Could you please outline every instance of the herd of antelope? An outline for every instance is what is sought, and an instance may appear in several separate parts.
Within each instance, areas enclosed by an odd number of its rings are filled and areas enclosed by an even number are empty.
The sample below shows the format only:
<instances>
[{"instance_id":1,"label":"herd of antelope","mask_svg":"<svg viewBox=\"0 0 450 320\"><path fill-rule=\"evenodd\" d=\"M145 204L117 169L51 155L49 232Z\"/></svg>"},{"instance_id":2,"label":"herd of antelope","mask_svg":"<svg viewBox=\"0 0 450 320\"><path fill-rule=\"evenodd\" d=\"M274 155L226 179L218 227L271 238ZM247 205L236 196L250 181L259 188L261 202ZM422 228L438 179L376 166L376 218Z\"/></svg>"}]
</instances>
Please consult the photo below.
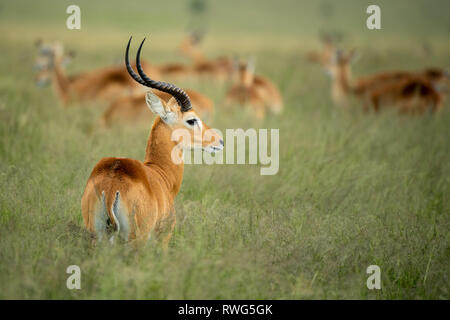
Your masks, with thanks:
<instances>
[{"instance_id":1,"label":"herd of antelope","mask_svg":"<svg viewBox=\"0 0 450 320\"><path fill-rule=\"evenodd\" d=\"M155 114L143 161L126 158L103 158L95 166L88 180L81 202L82 214L85 226L97 241L107 239L112 242L116 238L138 245L147 242L153 235L166 247L175 224L174 200L181 187L184 168L183 164L172 161L174 151L180 158L184 150L201 147L203 151L213 153L223 149L224 143L220 136L212 132L202 119L211 119L214 109L214 103L209 97L193 89L178 87L165 81L180 81L184 79L205 79L221 87L231 82L225 95L224 107L238 105L246 108L258 119L263 119L268 111L277 115L283 111L283 98L277 86L264 76L255 74L255 59L249 59L245 61L227 57L207 58L199 48L201 36L193 33L183 40L177 50L191 62L189 64L173 63L156 65L140 59L145 38L137 50L136 59L131 63L129 59L131 37L125 51L125 65L116 65L72 75L66 75L65 67L75 57L73 52L65 53L62 43L47 44L38 40L39 54L34 66L37 70L36 83L40 86L51 83L62 105L92 101L104 101L109 104L101 118L102 125L108 127L115 123L134 123ZM351 77L351 65L356 51L344 52L338 49L330 37L324 37L322 51L308 53L307 57L310 62L320 64L331 77L331 98L338 105L344 105L352 95L360 100L364 109L377 111L386 106L394 106L402 113L414 113L435 112L441 108L449 81L449 73L441 69L428 69L414 72L396 70L365 76L353 81ZM191 134L191 140L172 140L172 133L179 128L187 129Z\"/></svg>"},{"instance_id":2,"label":"herd of antelope","mask_svg":"<svg viewBox=\"0 0 450 320\"><path fill-rule=\"evenodd\" d=\"M394 70L386 71L361 77L356 80L352 80L351 66L355 56L355 49L345 52L337 48L334 40L330 37L322 37L322 50L309 52L307 54L308 61L319 64L331 76L331 98L336 105L347 105L351 96L356 97L361 103L364 110L371 110L378 111L383 108L394 107L402 114L422 114L426 112L435 112L442 108L445 95L449 94L450 74L448 70L437 68L430 68L418 71Z\"/></svg>"},{"instance_id":3,"label":"herd of antelope","mask_svg":"<svg viewBox=\"0 0 450 320\"><path fill-rule=\"evenodd\" d=\"M37 70L36 83L41 86L51 83L62 105L68 105L75 102L98 101L106 101L109 105L104 112L100 121L102 125L108 127L114 124L127 122L132 123L143 119L148 120L149 116L145 102L145 92L140 84L132 80L123 65L115 65L73 75L66 75L65 68L72 60L74 56L73 51L65 55L63 44L58 42L49 44L37 41L39 52L35 65ZM190 64L172 63L157 65L142 61L142 66L154 79L168 81L181 81L187 79L197 79L211 81L222 87L227 82L233 83L227 93L226 105L238 105L255 110L256 117L262 119L265 115L266 108L278 114L282 108L282 99L278 88L269 79L254 74L255 68L253 62L239 62L236 58L220 57L209 59L204 55L199 47L201 35L194 33L187 36L179 45L178 52L189 59ZM189 96L194 109L202 118L212 118L214 111L214 103L209 97L193 89L183 88ZM166 102L170 99L171 95L160 90L154 90L157 96Z\"/></svg>"}]
</instances>

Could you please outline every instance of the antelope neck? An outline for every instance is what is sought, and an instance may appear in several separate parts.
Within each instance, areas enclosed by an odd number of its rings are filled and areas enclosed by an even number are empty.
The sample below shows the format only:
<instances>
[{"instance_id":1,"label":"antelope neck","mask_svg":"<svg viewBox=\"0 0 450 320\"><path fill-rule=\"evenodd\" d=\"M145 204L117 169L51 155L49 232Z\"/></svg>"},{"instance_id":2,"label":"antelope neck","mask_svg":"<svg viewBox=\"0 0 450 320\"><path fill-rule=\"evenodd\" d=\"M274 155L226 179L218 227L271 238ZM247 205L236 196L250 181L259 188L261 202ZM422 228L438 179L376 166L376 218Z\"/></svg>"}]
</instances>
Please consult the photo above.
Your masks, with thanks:
<instances>
[{"instance_id":1,"label":"antelope neck","mask_svg":"<svg viewBox=\"0 0 450 320\"><path fill-rule=\"evenodd\" d=\"M179 148L176 141L171 141L171 136L172 130L167 124L162 121L160 117L157 117L151 130L147 144L144 165L155 170L155 171L159 173L167 185L168 190L172 191L174 197L177 194L181 186L184 168L184 164L175 164L172 159L172 150ZM182 158L182 151L180 148L179 154Z\"/></svg>"}]
</instances>

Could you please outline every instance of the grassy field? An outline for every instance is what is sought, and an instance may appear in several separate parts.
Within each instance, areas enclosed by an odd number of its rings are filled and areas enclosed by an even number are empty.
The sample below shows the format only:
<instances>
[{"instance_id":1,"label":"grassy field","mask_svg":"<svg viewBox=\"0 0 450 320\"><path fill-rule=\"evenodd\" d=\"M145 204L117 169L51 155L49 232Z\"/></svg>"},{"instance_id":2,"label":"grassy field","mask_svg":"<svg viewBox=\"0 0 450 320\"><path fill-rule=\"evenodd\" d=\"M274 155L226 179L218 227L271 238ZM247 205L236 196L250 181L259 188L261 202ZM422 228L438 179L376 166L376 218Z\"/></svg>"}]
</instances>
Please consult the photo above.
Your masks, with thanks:
<instances>
[{"instance_id":1,"label":"grassy field","mask_svg":"<svg viewBox=\"0 0 450 320\"><path fill-rule=\"evenodd\" d=\"M237 108L230 112L221 110L226 87L196 82L181 84L203 91L216 101L217 111L210 125L223 131L227 128L276 128L280 130L280 170L276 176L260 176L260 165L186 165L182 189L176 199L177 225L167 253L152 246L136 251L122 246L92 248L83 228L80 203L87 178L96 162L104 156L120 156L143 159L150 124L117 126L109 130L98 130L97 122L106 105L92 104L62 108L51 88L39 89L34 85L32 65L36 52L32 42L37 38L63 41L68 49L76 49L77 56L68 73L106 65L122 59L126 42L131 34L137 39L151 35L144 51L145 58L155 62L186 61L174 51L185 33L189 18L186 14L187 2L76 1L82 12L82 28L78 32L65 29L66 7L74 1L2 1L0 5L0 217L0 299L43 299L449 299L450 133L450 106L448 101L440 114L409 117L387 111L380 114L364 114L356 101L344 109L336 108L330 100L329 81L317 66L309 65L303 57L307 50L319 48L318 29L336 29L344 34L343 47L359 49L360 58L354 65L354 76L391 68L417 69L429 66L449 67L450 63L449 1L376 1L382 9L382 31L368 31L365 26L367 1L283 1L213 1L209 2L208 31L203 47L208 56L227 55L256 56L257 72L271 78L281 89L285 102L284 114L258 122ZM66 268L74 264L80 266L82 273L82 290L68 290ZM373 263L381 267L382 290L368 290L366 268ZM432 49L427 57L422 49L425 40Z\"/></svg>"}]
</instances>

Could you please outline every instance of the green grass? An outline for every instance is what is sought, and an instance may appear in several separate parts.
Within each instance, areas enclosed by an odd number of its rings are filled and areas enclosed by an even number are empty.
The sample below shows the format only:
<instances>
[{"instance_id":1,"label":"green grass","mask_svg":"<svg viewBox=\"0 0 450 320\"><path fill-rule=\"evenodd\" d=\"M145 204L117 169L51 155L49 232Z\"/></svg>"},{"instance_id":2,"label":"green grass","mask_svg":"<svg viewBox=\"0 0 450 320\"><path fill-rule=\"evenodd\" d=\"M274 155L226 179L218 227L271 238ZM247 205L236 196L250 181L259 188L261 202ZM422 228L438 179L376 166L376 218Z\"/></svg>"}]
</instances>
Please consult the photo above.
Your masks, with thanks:
<instances>
[{"instance_id":1,"label":"green grass","mask_svg":"<svg viewBox=\"0 0 450 320\"><path fill-rule=\"evenodd\" d=\"M280 129L280 170L276 176L260 176L258 165L187 165L182 188L176 199L177 225L168 251L164 253L152 246L136 251L122 246L92 248L82 225L80 201L89 174L96 162L103 156L125 156L142 160L150 124L135 126L117 126L110 130L97 130L96 124L105 105L61 107L50 88L40 90L34 86L31 67L35 53L32 43L35 38L58 39L79 53L69 71L74 72L108 64L122 58L125 45L130 33L138 40L145 35L152 35L144 53L146 58L156 62L185 61L174 52L189 19L183 13L187 6L186 2L162 4L78 1L82 11L82 31L65 30L65 9L69 1L0 1L0 52L0 294L0 298L49 299L323 299L449 299L450 129L449 104L436 116L408 117L387 111L380 114L364 114L356 102L343 111L330 102L328 80L318 67L309 65L303 59L304 51L318 47L316 36L319 28L335 28L345 33L344 47L358 47L361 54L354 67L355 75L392 68L418 69L427 66L450 66L449 46L448 1L381 1L383 31L365 30L365 1L315 2L298 3L294 0L277 5L268 1L211 1L210 28L203 47L208 55L254 55L257 59L257 71L271 78L279 85L285 100L285 113L259 123L237 112L225 112L220 108L226 88L206 83L187 83L212 97L217 105L215 120L209 124L219 129L260 127ZM373 263L381 267L382 290L367 290L365 269ZM66 289L66 268L74 263L82 269L82 290ZM432 56L425 58L420 48L424 38L433 46Z\"/></svg>"}]
</instances>

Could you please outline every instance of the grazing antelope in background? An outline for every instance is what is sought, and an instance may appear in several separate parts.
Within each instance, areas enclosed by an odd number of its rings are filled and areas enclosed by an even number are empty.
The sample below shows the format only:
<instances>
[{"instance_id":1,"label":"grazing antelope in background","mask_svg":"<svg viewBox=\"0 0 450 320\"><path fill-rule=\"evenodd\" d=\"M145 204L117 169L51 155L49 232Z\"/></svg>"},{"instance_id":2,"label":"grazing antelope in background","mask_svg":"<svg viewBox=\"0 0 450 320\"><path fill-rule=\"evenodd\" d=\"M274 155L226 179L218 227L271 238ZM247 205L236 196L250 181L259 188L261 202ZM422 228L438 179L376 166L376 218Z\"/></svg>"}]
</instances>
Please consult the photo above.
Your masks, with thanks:
<instances>
[{"instance_id":1,"label":"grazing antelope in background","mask_svg":"<svg viewBox=\"0 0 450 320\"><path fill-rule=\"evenodd\" d=\"M137 51L136 65L139 76L134 71L129 62L130 37L126 50L125 60L127 71L137 83L166 93L173 97L167 102L161 100L151 91L147 91L146 100L149 110L157 115L150 132L144 162L127 158L103 158L95 166L88 180L81 202L84 224L89 231L96 235L98 240L103 239L109 233L113 233L111 240L115 236L138 244L146 242L153 230L162 243L166 247L175 224L174 199L181 187L184 167L182 163L175 163L172 156L176 155L182 160L183 148L192 149L197 147L209 152L215 152L223 149L223 142L218 134L214 132L204 123L192 109L189 96L181 89L171 84L153 80L145 74L140 63L140 54L144 40ZM172 140L173 131L181 128L190 132L189 142L184 139L177 141Z\"/></svg>"},{"instance_id":2,"label":"grazing antelope in background","mask_svg":"<svg viewBox=\"0 0 450 320\"><path fill-rule=\"evenodd\" d=\"M266 109L269 109L273 114L278 114L282 111L283 105L283 101L280 93L278 89L271 81L260 75L255 75L255 63L253 59L246 62L239 62L237 68L237 74L235 80L236 83L229 89L226 95L225 105L228 106L236 103L251 108L258 119L261 119L265 117Z\"/></svg>"},{"instance_id":3,"label":"grazing antelope in background","mask_svg":"<svg viewBox=\"0 0 450 320\"><path fill-rule=\"evenodd\" d=\"M36 78L37 83L41 85L46 82L51 81L54 89L63 105L67 104L74 101L101 100L111 100L116 98L121 95L130 93L138 89L136 83L130 79L125 69L120 66L113 66L69 76L65 75L64 64L65 58L63 45L59 42L51 45L45 45L45 49L41 49L41 55L40 59L47 59L47 64L45 68L41 68Z\"/></svg>"},{"instance_id":4,"label":"grazing antelope in background","mask_svg":"<svg viewBox=\"0 0 450 320\"><path fill-rule=\"evenodd\" d=\"M402 111L408 110L411 111L415 108L422 110L428 109L434 111L439 109L442 101L442 96L436 88L440 83L444 83L447 78L446 72L439 69L434 69L430 68L420 72L400 71L390 71L362 77L358 79L353 83L351 80L351 70L350 66L356 51L353 50L346 54L338 50L333 58L327 68L332 79L331 95L333 100L336 104L340 105L346 102L349 96L354 95L362 100L365 104L366 110L368 105L374 109L379 111L381 105L400 105ZM422 105L428 105L427 109Z\"/></svg>"},{"instance_id":5,"label":"grazing antelope in background","mask_svg":"<svg viewBox=\"0 0 450 320\"><path fill-rule=\"evenodd\" d=\"M151 114L148 112L145 100L146 93L137 93L132 95L120 97L111 103L104 113L101 120L103 125L108 127L117 122L135 122L138 120L143 120L147 121L151 118ZM203 119L207 118L211 118L214 110L214 104L212 100L206 96L194 90L188 89L184 89L187 94L190 98L193 108L198 115ZM172 96L164 91L154 90L153 93L166 103L168 103Z\"/></svg>"}]
</instances>

